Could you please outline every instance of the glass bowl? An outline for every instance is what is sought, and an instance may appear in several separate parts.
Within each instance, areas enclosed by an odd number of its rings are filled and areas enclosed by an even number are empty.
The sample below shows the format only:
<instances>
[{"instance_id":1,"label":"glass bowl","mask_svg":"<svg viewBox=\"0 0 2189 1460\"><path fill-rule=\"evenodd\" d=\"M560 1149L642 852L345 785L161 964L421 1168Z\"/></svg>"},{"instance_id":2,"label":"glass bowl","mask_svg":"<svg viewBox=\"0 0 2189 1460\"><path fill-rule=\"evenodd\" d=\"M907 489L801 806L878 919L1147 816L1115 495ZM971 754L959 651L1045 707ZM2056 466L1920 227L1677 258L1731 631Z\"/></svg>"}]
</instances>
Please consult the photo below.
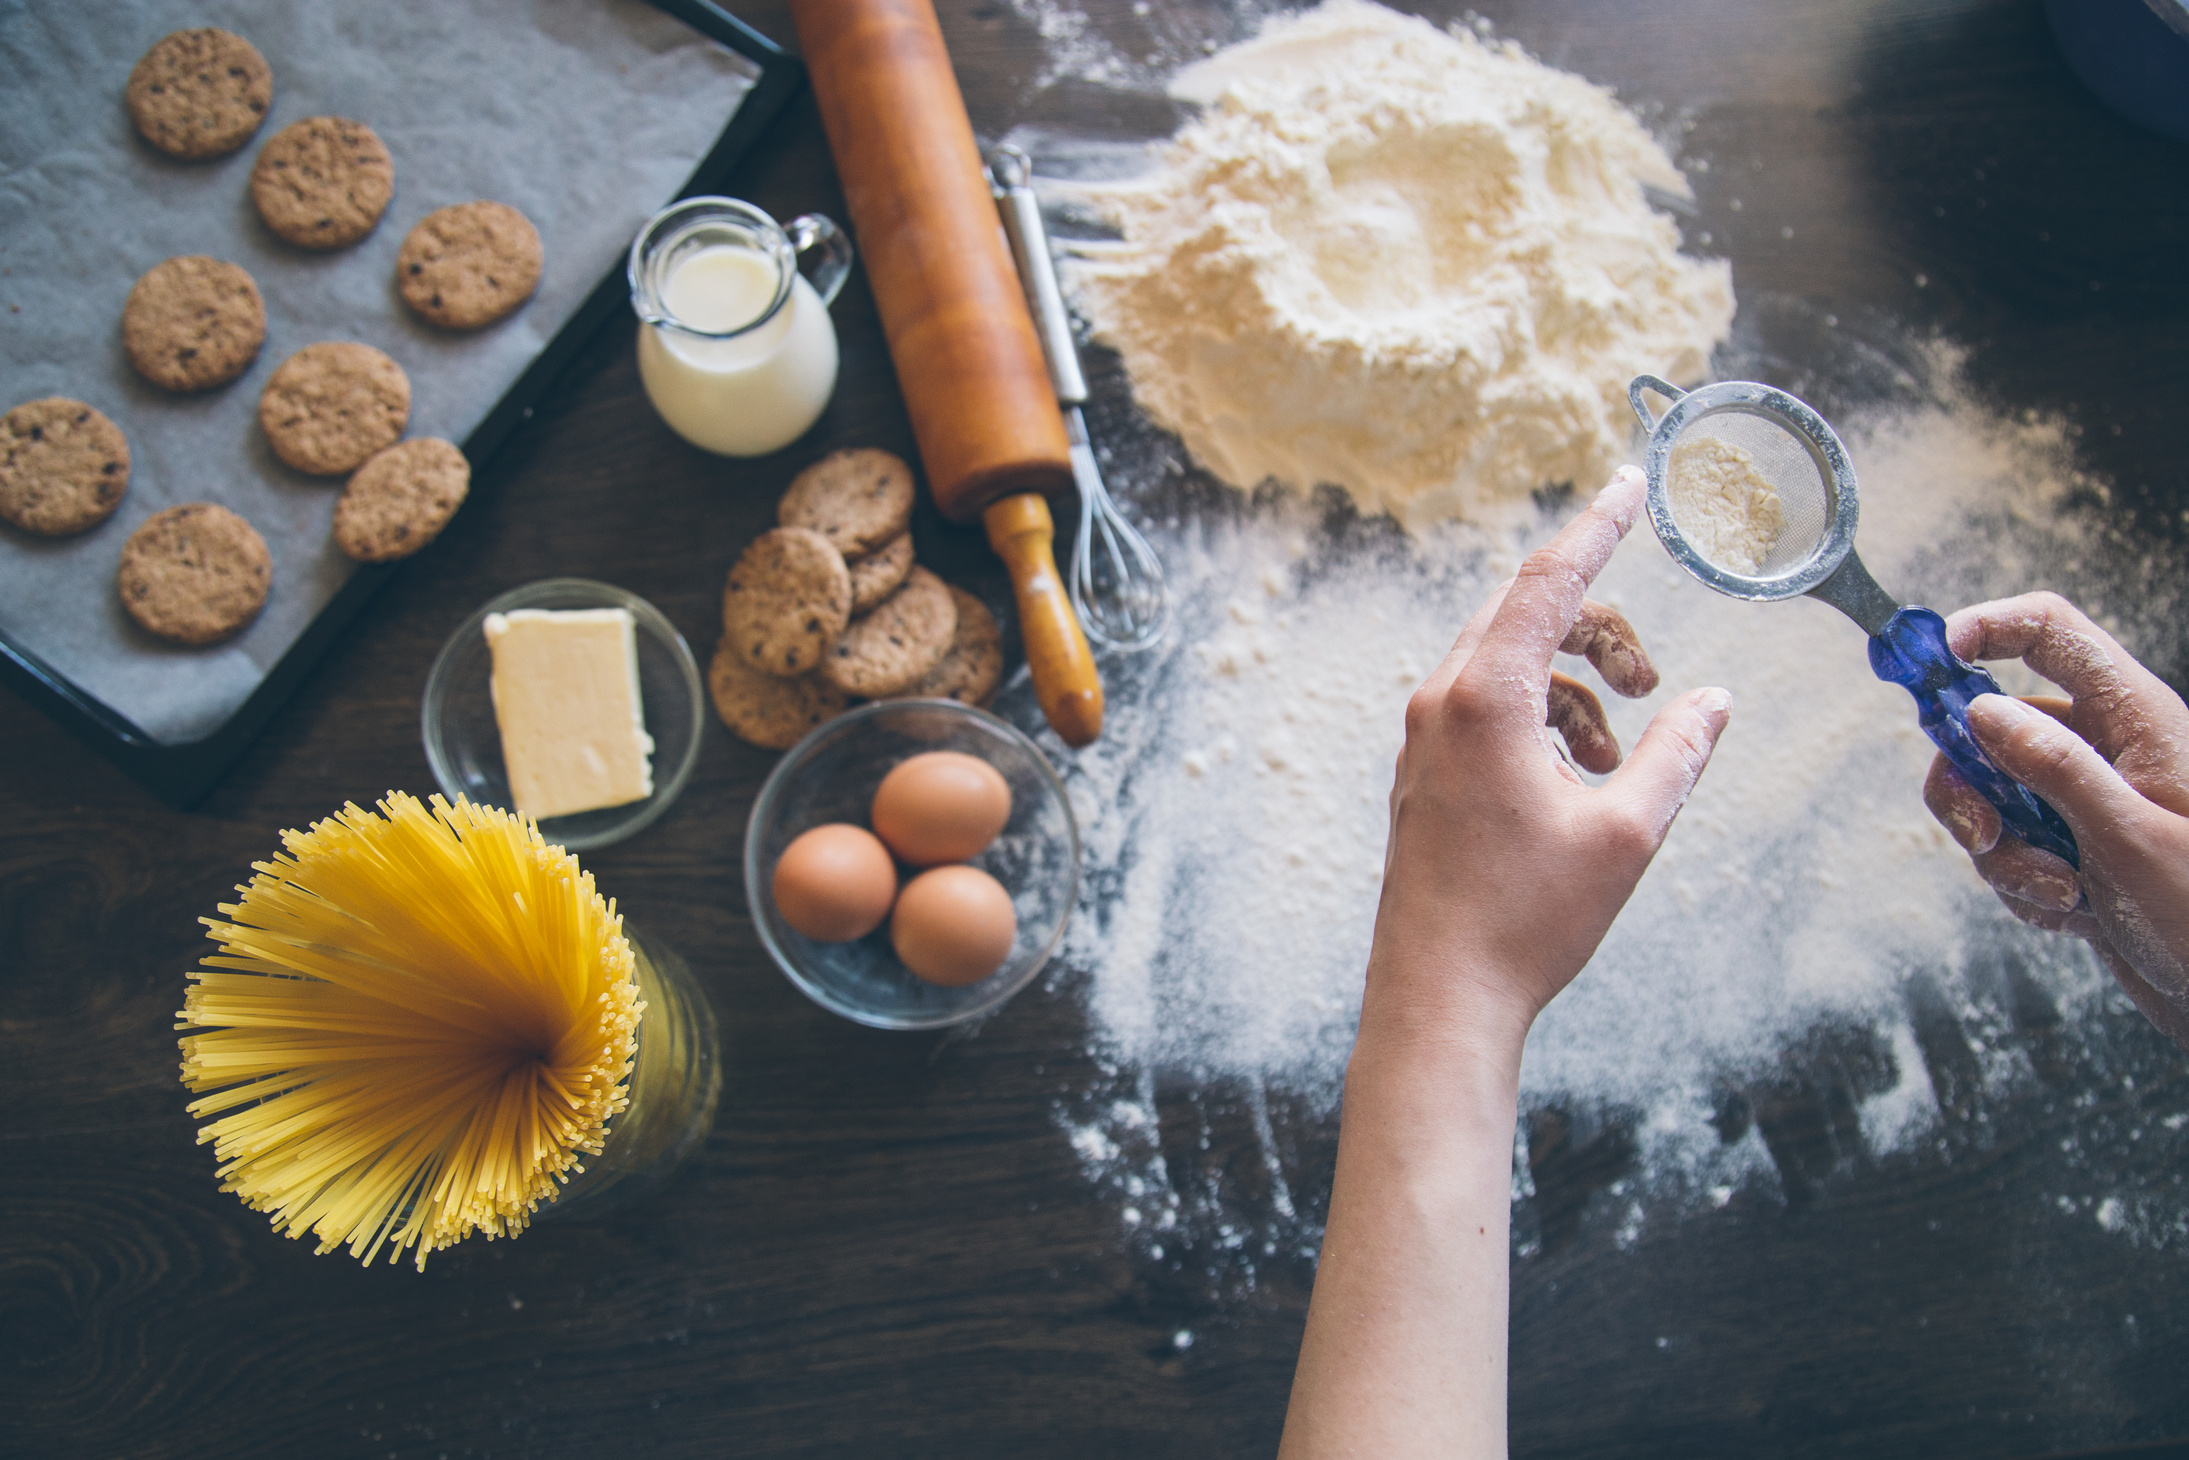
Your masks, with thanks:
<instances>
[{"instance_id":1,"label":"glass bowl","mask_svg":"<svg viewBox=\"0 0 2189 1460\"><path fill-rule=\"evenodd\" d=\"M539 821L542 837L575 852L620 842L652 822L674 801L688 780L698 757L705 701L699 669L687 644L671 623L647 601L612 585L576 577L536 581L500 595L472 614L444 645L429 674L421 714L424 749L443 794L506 808L512 801L490 689L491 659L483 628L487 615L522 609L552 610L625 608L633 615L644 728L653 738L653 794L637 802Z\"/></svg>"},{"instance_id":2,"label":"glass bowl","mask_svg":"<svg viewBox=\"0 0 2189 1460\"><path fill-rule=\"evenodd\" d=\"M1063 784L1036 746L1005 720L954 700L876 701L817 727L782 757L755 801L745 838L745 887L763 944L793 983L822 1007L870 1027L908 1030L938 1028L972 1019L999 1007L1037 974L1059 943L1077 894L1080 850L1077 828ZM894 955L886 925L861 940L842 943L817 943L788 927L773 903L772 886L777 859L792 840L814 826L835 821L868 827L870 803L883 776L915 753L940 750L963 752L985 760L1002 774L1012 793L1012 814L1001 835L972 863L993 875L1012 895L1018 925L1016 939L1004 965L983 981L957 989L932 985L914 977Z\"/></svg>"}]
</instances>

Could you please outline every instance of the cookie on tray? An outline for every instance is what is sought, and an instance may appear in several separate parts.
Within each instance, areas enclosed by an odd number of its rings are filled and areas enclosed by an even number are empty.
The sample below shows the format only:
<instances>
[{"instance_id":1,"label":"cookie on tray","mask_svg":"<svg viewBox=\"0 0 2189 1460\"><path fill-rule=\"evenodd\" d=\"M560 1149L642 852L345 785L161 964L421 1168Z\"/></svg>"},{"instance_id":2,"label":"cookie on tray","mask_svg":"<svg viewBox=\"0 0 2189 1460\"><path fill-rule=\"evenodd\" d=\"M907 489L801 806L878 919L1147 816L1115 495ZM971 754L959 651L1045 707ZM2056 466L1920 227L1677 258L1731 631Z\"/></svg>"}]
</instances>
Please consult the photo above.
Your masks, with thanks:
<instances>
[{"instance_id":1,"label":"cookie on tray","mask_svg":"<svg viewBox=\"0 0 2189 1460\"><path fill-rule=\"evenodd\" d=\"M272 73L267 61L248 40L220 28L202 28L173 32L154 44L134 66L125 89L125 105L138 132L154 147L179 158L195 160L223 156L244 144L262 124L272 100Z\"/></svg>"},{"instance_id":2,"label":"cookie on tray","mask_svg":"<svg viewBox=\"0 0 2189 1460\"><path fill-rule=\"evenodd\" d=\"M271 581L271 558L263 539L240 515L213 503L193 503L170 508L148 519L132 534L122 551L116 582L124 608L144 628L157 636L188 645L208 645L232 636L254 620L266 601Z\"/></svg>"},{"instance_id":3,"label":"cookie on tray","mask_svg":"<svg viewBox=\"0 0 2189 1460\"><path fill-rule=\"evenodd\" d=\"M281 130L262 147L249 178L251 195L261 217L275 235L306 249L331 250L357 242L371 231L385 211L393 193L393 161L381 140L364 124L343 118L324 116L304 119Z\"/></svg>"},{"instance_id":4,"label":"cookie on tray","mask_svg":"<svg viewBox=\"0 0 2189 1460\"><path fill-rule=\"evenodd\" d=\"M987 707L1001 682L1004 661L1001 630L994 616L979 598L953 585L948 590L957 610L957 623L952 645L939 662L922 680L898 696L904 698L950 698L972 706Z\"/></svg>"},{"instance_id":5,"label":"cookie on tray","mask_svg":"<svg viewBox=\"0 0 2189 1460\"><path fill-rule=\"evenodd\" d=\"M823 661L821 673L828 682L847 693L866 698L897 696L921 681L944 657L954 640L958 610L945 583L926 569L914 566L903 585L872 612L852 622Z\"/></svg>"},{"instance_id":6,"label":"cookie on tray","mask_svg":"<svg viewBox=\"0 0 2189 1460\"><path fill-rule=\"evenodd\" d=\"M266 315L262 297L250 274L238 265L205 255L172 256L146 272L131 289L121 317L125 350L134 368L150 382L174 392L196 392L223 385L241 375L255 361L266 335Z\"/></svg>"},{"instance_id":7,"label":"cookie on tray","mask_svg":"<svg viewBox=\"0 0 2189 1460\"><path fill-rule=\"evenodd\" d=\"M782 525L809 528L822 534L849 560L877 551L908 530L913 506L913 475L905 462L891 453L873 447L838 450L798 474L780 501L778 516Z\"/></svg>"},{"instance_id":8,"label":"cookie on tray","mask_svg":"<svg viewBox=\"0 0 2189 1460\"><path fill-rule=\"evenodd\" d=\"M518 210L497 202L483 200L440 208L415 225L402 243L397 260L397 279L400 295L411 309L436 326L459 330L477 329L501 319L530 297L539 282L543 260L542 242L533 224Z\"/></svg>"},{"instance_id":9,"label":"cookie on tray","mask_svg":"<svg viewBox=\"0 0 2189 1460\"><path fill-rule=\"evenodd\" d=\"M20 404L0 417L0 518L27 532L54 537L76 534L106 520L121 503L129 482L131 459L125 436L109 418L83 402L61 397L49 397Z\"/></svg>"},{"instance_id":10,"label":"cookie on tray","mask_svg":"<svg viewBox=\"0 0 2189 1460\"><path fill-rule=\"evenodd\" d=\"M751 668L740 649L726 636L717 646L709 671L710 695L719 716L731 731L752 745L779 750L791 747L812 728L841 713L850 706L850 698L812 673L788 679Z\"/></svg>"},{"instance_id":11,"label":"cookie on tray","mask_svg":"<svg viewBox=\"0 0 2189 1460\"><path fill-rule=\"evenodd\" d=\"M879 549L848 562L852 588L852 614L857 615L871 611L899 587L912 568L914 561L912 536L907 532L896 537Z\"/></svg>"},{"instance_id":12,"label":"cookie on tray","mask_svg":"<svg viewBox=\"0 0 2189 1460\"><path fill-rule=\"evenodd\" d=\"M320 342L305 347L284 361L266 382L259 404L259 421L277 457L296 469L316 475L344 475L399 439L408 419L411 398L408 378L396 362L376 349L354 342Z\"/></svg>"},{"instance_id":13,"label":"cookie on tray","mask_svg":"<svg viewBox=\"0 0 2189 1460\"><path fill-rule=\"evenodd\" d=\"M417 438L396 443L370 457L349 479L336 506L332 532L339 548L350 558L365 562L384 562L406 557L430 543L453 517L467 495L470 476L469 462L454 444L437 438Z\"/></svg>"},{"instance_id":14,"label":"cookie on tray","mask_svg":"<svg viewBox=\"0 0 2189 1460\"><path fill-rule=\"evenodd\" d=\"M839 552L819 533L796 527L780 527L761 534L747 548L728 575L723 602L725 633L750 667L775 676L798 677L814 669L849 622L851 591L849 573Z\"/></svg>"}]
</instances>

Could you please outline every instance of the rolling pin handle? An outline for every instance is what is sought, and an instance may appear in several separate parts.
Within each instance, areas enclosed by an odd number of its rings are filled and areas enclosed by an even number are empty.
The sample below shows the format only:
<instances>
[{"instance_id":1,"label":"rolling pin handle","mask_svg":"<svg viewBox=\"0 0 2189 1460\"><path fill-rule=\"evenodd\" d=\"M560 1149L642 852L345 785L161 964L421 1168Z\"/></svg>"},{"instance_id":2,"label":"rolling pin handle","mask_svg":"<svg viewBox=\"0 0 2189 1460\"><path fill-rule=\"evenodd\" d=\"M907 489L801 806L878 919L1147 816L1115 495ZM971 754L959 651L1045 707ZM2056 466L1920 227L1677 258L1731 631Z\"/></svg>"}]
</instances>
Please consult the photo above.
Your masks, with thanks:
<instances>
[{"instance_id":1,"label":"rolling pin handle","mask_svg":"<svg viewBox=\"0 0 2189 1460\"><path fill-rule=\"evenodd\" d=\"M1046 718L1062 740L1075 749L1091 744L1101 733L1105 700L1092 653L1055 564L1053 520L1044 496L1032 491L1001 498L982 513L990 544L1008 568L1014 586L1022 637L1037 696Z\"/></svg>"}]
</instances>

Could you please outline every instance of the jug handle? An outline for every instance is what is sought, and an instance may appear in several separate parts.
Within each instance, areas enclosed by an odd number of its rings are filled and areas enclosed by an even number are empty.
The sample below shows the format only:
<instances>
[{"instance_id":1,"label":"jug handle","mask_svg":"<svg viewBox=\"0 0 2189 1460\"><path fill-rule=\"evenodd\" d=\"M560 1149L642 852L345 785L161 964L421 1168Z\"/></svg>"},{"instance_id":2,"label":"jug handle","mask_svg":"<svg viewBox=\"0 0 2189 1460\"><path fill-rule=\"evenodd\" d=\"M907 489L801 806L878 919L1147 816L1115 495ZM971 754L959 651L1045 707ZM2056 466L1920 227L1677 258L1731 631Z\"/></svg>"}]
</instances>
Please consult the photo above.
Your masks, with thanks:
<instances>
[{"instance_id":1,"label":"jug handle","mask_svg":"<svg viewBox=\"0 0 2189 1460\"><path fill-rule=\"evenodd\" d=\"M795 254L802 256L811 248L821 252L807 277L824 306L831 304L841 290L853 263L854 251L849 237L827 216L811 212L793 219L783 228Z\"/></svg>"}]
</instances>

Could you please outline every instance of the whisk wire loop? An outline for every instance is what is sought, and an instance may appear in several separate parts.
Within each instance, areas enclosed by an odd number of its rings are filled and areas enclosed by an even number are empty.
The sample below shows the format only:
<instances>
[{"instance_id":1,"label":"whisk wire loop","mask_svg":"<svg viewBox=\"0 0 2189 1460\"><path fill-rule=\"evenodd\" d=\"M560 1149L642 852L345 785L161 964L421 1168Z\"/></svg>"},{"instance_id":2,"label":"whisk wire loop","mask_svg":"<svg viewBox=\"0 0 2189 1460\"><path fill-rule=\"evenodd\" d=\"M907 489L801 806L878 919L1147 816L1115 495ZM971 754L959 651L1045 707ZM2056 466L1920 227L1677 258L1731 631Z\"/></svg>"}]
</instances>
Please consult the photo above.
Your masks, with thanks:
<instances>
[{"instance_id":1,"label":"whisk wire loop","mask_svg":"<svg viewBox=\"0 0 2189 1460\"><path fill-rule=\"evenodd\" d=\"M1160 560L1149 543L1116 506L1096 468L1077 407L1067 412L1075 479L1080 496L1079 527L1072 554L1069 594L1087 637L1101 646L1125 652L1150 648L1161 639L1168 626L1168 593Z\"/></svg>"}]
</instances>

